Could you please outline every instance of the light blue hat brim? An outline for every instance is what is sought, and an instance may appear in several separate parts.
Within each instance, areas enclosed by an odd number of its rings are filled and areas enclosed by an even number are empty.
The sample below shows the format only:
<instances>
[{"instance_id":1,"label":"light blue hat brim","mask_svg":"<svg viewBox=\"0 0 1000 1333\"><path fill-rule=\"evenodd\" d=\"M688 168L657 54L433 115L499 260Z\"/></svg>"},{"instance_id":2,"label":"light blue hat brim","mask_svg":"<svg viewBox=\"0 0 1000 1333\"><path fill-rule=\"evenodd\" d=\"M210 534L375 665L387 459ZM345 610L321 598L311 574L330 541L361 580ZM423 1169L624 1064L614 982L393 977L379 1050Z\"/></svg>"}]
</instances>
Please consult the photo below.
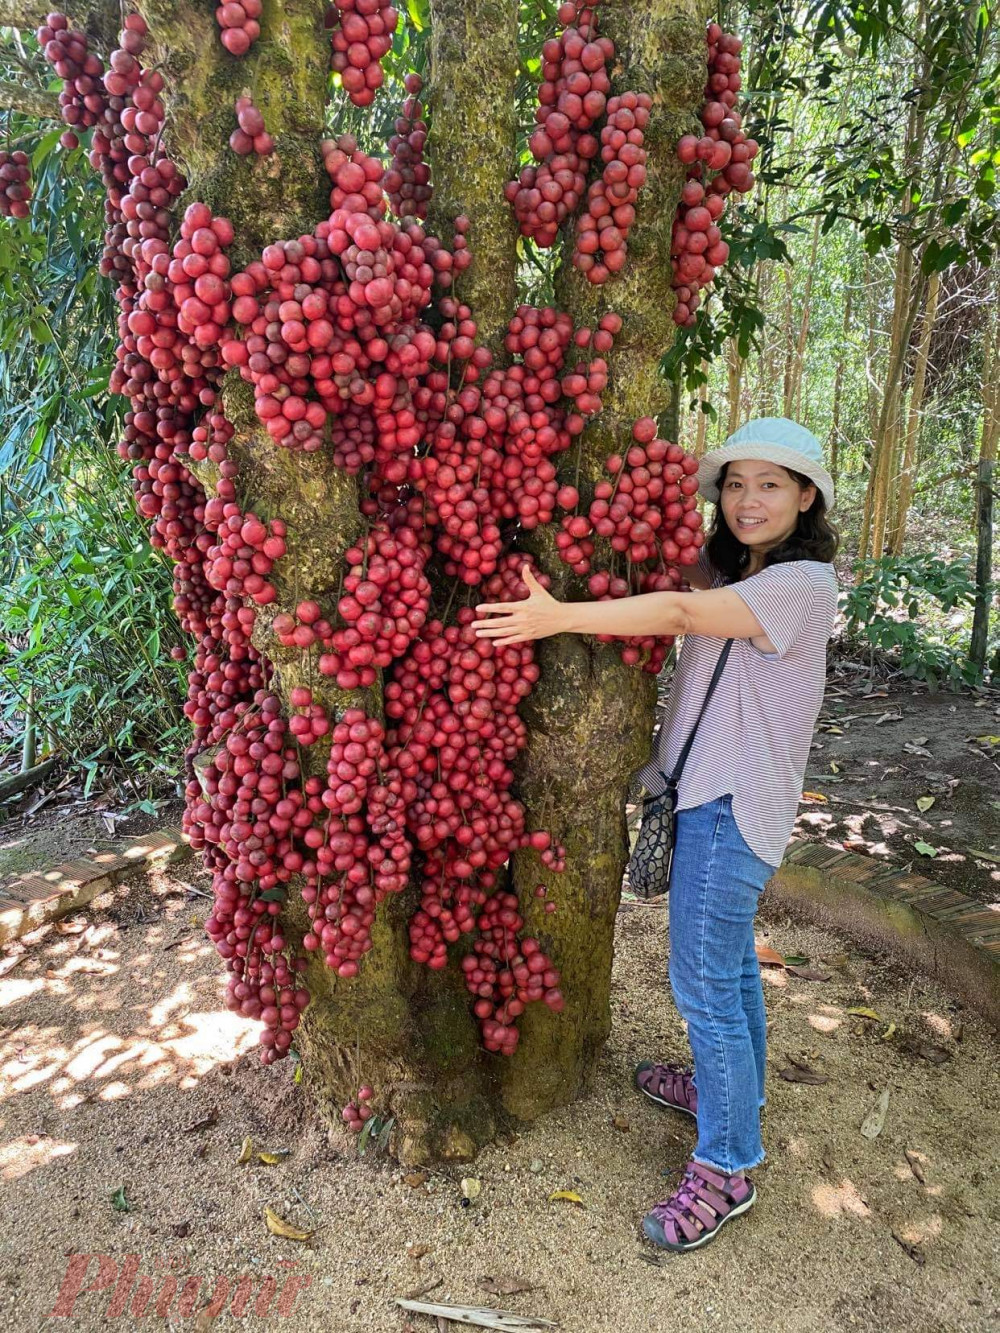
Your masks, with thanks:
<instances>
[{"instance_id":1,"label":"light blue hat brim","mask_svg":"<svg viewBox=\"0 0 1000 1333\"><path fill-rule=\"evenodd\" d=\"M714 503L719 500L718 477L726 462L740 460L766 460L802 474L815 483L823 496L828 510L835 504L835 490L833 480L823 461L822 447L816 436L797 423L785 418L759 418L746 423L728 437L722 447L703 456L699 463L698 477L700 494Z\"/></svg>"}]
</instances>

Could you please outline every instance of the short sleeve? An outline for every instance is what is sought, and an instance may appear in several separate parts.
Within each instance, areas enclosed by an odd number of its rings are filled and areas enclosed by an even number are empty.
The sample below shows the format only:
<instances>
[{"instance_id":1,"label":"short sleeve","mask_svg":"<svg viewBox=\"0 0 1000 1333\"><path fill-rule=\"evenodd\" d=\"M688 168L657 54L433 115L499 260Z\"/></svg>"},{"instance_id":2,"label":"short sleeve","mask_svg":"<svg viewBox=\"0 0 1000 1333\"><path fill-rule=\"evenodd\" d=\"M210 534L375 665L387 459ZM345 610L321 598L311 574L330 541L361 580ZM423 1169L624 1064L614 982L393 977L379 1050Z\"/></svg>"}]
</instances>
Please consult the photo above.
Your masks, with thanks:
<instances>
[{"instance_id":1,"label":"short sleeve","mask_svg":"<svg viewBox=\"0 0 1000 1333\"><path fill-rule=\"evenodd\" d=\"M774 646L779 658L784 658L808 628L821 629L824 643L831 635L835 619L837 596L836 579L831 565L812 561L796 561L769 566L756 575L730 586L750 608L767 637Z\"/></svg>"}]
</instances>

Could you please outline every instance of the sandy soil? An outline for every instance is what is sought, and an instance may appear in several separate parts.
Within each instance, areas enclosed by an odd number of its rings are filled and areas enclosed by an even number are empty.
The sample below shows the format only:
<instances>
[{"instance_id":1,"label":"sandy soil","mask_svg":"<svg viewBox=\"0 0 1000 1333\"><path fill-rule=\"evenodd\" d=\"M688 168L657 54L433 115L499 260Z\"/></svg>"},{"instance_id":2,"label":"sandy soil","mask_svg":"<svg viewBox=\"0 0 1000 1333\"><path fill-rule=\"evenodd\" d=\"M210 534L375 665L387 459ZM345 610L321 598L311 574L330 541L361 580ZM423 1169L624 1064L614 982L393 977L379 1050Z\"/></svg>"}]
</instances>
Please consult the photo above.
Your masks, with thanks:
<instances>
[{"instance_id":1,"label":"sandy soil","mask_svg":"<svg viewBox=\"0 0 1000 1333\"><path fill-rule=\"evenodd\" d=\"M637 1333L680 1326L740 1325L754 1333L905 1329L909 1333L953 1333L991 1328L1000 1316L1000 1150L995 1133L1000 1104L996 1034L930 984L825 933L762 914L760 942L803 954L831 975L819 983L767 968L772 1070L765 1129L770 1161L756 1172L759 1205L700 1254L662 1258L638 1236L641 1213L666 1192L694 1142L690 1121L641 1103L629 1087L632 1067L641 1057L684 1055L683 1029L667 997L665 911L627 903L619 916L612 1031L591 1096L485 1152L473 1167L409 1176L386 1160L358 1159L356 1142L317 1124L288 1063L264 1071L255 1058L255 1031L220 1006L220 970L197 925L207 906L200 874L176 870L149 878L138 872L79 916L8 948L0 967L0 1327L15 1333L47 1329L72 1254L136 1255L139 1275L153 1279L154 1299L169 1274L206 1278L196 1312L205 1308L219 1275L313 1279L294 1304L298 1333L403 1333L409 1325L392 1298L437 1283L427 1298L497 1306L556 1320L563 1333ZM65 1327L180 1329L292 1326L280 1317L107 1316L114 1288L81 1294ZM316 1234L306 1245L268 1235L260 1216L265 1205ZM791 1056L830 1076L823 1086L795 1085L776 1076ZM261 1148L292 1150L278 1165L236 1165L246 1134ZM891 1094L883 1131L870 1142L859 1127L884 1090ZM481 1181L479 1198L463 1204L461 1176ZM560 1188L578 1192L584 1206L548 1200ZM435 1321L414 1314L411 1330L435 1333ZM115 1211L111 1196L123 1186L130 1211ZM848 1015L854 1005L869 1008L877 1019Z\"/></svg>"},{"instance_id":2,"label":"sandy soil","mask_svg":"<svg viewBox=\"0 0 1000 1333\"><path fill-rule=\"evenodd\" d=\"M833 664L823 711L814 739L805 787L828 800L807 800L801 807L797 829L800 835L847 846L873 856L896 860L986 903L1000 905L1000 690L955 694L893 684L881 698L863 694L864 673L850 671L850 663ZM918 841L937 852L932 857L914 849ZM932 806L922 811L916 802L932 796Z\"/></svg>"},{"instance_id":3,"label":"sandy soil","mask_svg":"<svg viewBox=\"0 0 1000 1333\"><path fill-rule=\"evenodd\" d=\"M51 782L30 790L0 818L0 890L7 887L26 875L94 851L116 850L125 839L181 822L183 801L161 800L154 815L139 811L125 812L121 806L106 798L83 799L77 788L59 792L61 780L57 774ZM33 813L28 813L38 798L55 789L55 798Z\"/></svg>"}]
</instances>

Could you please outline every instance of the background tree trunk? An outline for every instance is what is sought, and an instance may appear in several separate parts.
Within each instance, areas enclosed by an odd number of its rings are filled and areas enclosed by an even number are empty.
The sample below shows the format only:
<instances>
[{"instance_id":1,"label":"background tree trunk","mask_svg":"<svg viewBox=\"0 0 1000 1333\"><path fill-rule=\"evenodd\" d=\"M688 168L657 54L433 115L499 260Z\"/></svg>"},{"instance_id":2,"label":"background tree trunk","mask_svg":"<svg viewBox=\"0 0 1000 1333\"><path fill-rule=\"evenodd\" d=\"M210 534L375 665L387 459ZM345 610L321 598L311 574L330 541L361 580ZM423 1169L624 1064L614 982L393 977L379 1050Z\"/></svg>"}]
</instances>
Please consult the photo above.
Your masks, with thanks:
<instances>
[{"instance_id":1,"label":"background tree trunk","mask_svg":"<svg viewBox=\"0 0 1000 1333\"><path fill-rule=\"evenodd\" d=\"M381 1110L396 1117L394 1148L402 1161L469 1160L510 1117L529 1119L582 1093L610 1027L612 939L627 846L623 804L630 776L649 754L655 680L621 663L618 648L569 637L540 645L541 680L521 711L530 732L518 779L532 827L547 827L567 849L566 873L553 877L533 850L517 854L511 871L527 926L562 972L565 1009L558 1017L543 1005L530 1005L520 1021L521 1043L513 1059L485 1054L455 954L440 973L410 961L407 925L420 896L416 885L382 903L373 931L373 947L358 977L341 980L314 954L305 979L313 998L297 1035L307 1084L321 1113L332 1123L363 1081L376 1086ZM328 182L320 158L330 51L321 9L305 0L278 0L267 7L252 62L231 61L219 48L212 8L175 0L148 0L143 9L167 83L169 151L184 165L192 197L233 220L235 265L245 265L269 243L310 230L327 211ZM640 195L627 268L602 291L565 263L558 302L580 325L613 308L625 322L612 355L603 412L581 439L580 490L593 484L639 414L661 415L671 401L658 364L674 335L669 267L663 263L685 171L674 155L675 140L692 127L705 82L705 0L655 0L638 11L623 0L604 0L600 29L617 43L613 91L648 90L653 98L647 181ZM447 238L455 215L466 213L474 262L456 289L502 362L502 334L515 308L515 228L502 189L515 167L516 0L432 0L432 43L428 101L432 130L428 151L436 193L429 228ZM311 654L281 647L270 628L274 617L307 596L328 607L336 600L343 552L360 533L357 481L334 468L329 455L293 453L274 445L256 420L249 387L233 373L224 386L225 411L238 430L228 452L238 462L240 507L288 522L288 552L273 571L278 600L257 616L253 642L276 666L271 688L284 699L296 684L306 684L331 716L355 701L377 713L376 691L350 697L311 667ZM227 148L236 96L252 90L279 148L270 158L237 158ZM555 555L553 534L539 530L532 541L558 592L573 593L580 587ZM309 925L305 905L293 892L285 909L286 935L295 947ZM533 889L545 882L560 910L547 916ZM310 772L325 771L325 746L313 745L306 756ZM209 486L213 468L191 463L191 472ZM578 460L570 453L565 467L575 477Z\"/></svg>"},{"instance_id":2,"label":"background tree trunk","mask_svg":"<svg viewBox=\"0 0 1000 1333\"><path fill-rule=\"evenodd\" d=\"M922 326L909 402L904 449L894 513L889 534L888 548L891 555L902 554L905 537L906 523L912 496L922 418L923 401L932 335L936 317L941 275L936 271L929 278Z\"/></svg>"},{"instance_id":3,"label":"background tree trunk","mask_svg":"<svg viewBox=\"0 0 1000 1333\"><path fill-rule=\"evenodd\" d=\"M842 351L837 360L833 394L831 424L828 448L831 476L836 484L840 468L840 426L846 347L851 323L853 296L853 290L849 285L846 290L843 329Z\"/></svg>"},{"instance_id":4,"label":"background tree trunk","mask_svg":"<svg viewBox=\"0 0 1000 1333\"><path fill-rule=\"evenodd\" d=\"M998 285L995 280L991 285L993 299L987 303L982 380L983 390L982 428L977 476L977 529L976 598L969 656L981 673L985 670L992 589L993 506L998 444L1000 440L1000 317L997 309Z\"/></svg>"}]
</instances>

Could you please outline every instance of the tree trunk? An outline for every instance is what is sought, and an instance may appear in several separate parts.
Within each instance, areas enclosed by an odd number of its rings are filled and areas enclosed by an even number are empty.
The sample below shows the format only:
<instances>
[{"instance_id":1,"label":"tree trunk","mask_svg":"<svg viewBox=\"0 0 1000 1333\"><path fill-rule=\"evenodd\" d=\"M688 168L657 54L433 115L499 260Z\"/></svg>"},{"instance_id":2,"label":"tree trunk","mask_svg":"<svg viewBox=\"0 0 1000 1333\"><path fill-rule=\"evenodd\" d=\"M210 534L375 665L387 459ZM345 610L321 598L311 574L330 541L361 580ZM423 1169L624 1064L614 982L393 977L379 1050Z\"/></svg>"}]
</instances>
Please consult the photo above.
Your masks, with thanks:
<instances>
[{"instance_id":1,"label":"tree trunk","mask_svg":"<svg viewBox=\"0 0 1000 1333\"><path fill-rule=\"evenodd\" d=\"M528 1120L576 1098L588 1087L597 1057L610 1029L610 984L614 926L627 851L624 805L629 776L649 755L656 681L622 666L616 647L568 636L540 643L541 680L521 710L531 734L520 772L521 794L529 810L567 847L567 871L555 878L544 874L536 852L524 851L514 857L514 881L531 926L538 926L542 943L561 969L567 1009L558 1017L532 1004L521 1020L522 1038L516 1054L500 1068L504 1111ZM616 42L617 60L614 90L649 89L655 103L647 137L649 178L640 194L626 269L604 289L593 287L576 269L564 262L557 285L558 304L592 327L603 310L614 309L625 321L610 359L611 374L602 412L583 436L581 489L604 476L604 459L628 437L631 423L639 415L659 416L670 403L670 387L658 371L659 360L673 338L669 265L663 264L684 172L672 149L699 102L704 79L703 46L707 7L699 3L654 0L638 9L626 0L605 0L600 9L601 30ZM576 583L555 556L553 531L539 528L533 536L556 589L566 592ZM545 918L532 891L538 883L547 883L561 910Z\"/></svg>"},{"instance_id":2,"label":"tree trunk","mask_svg":"<svg viewBox=\"0 0 1000 1333\"><path fill-rule=\"evenodd\" d=\"M889 552L893 555L902 554L907 518L912 496L922 418L923 401L932 335L936 317L940 284L940 273L934 272L928 282L924 316L910 396L903 456L895 508L889 535Z\"/></svg>"},{"instance_id":3,"label":"tree trunk","mask_svg":"<svg viewBox=\"0 0 1000 1333\"><path fill-rule=\"evenodd\" d=\"M838 479L840 464L840 425L844 371L847 357L848 339L852 315L853 289L848 285L845 299L842 342L837 361L833 394L830 436L828 449L831 475L835 483Z\"/></svg>"},{"instance_id":4,"label":"tree trunk","mask_svg":"<svg viewBox=\"0 0 1000 1333\"><path fill-rule=\"evenodd\" d=\"M806 349L810 317L811 294L815 272L821 219L818 215L814 221L808 269L806 275L802 309L795 349L792 376L790 403L786 399L786 415L798 417L802 409L802 390Z\"/></svg>"},{"instance_id":5,"label":"tree trunk","mask_svg":"<svg viewBox=\"0 0 1000 1333\"><path fill-rule=\"evenodd\" d=\"M726 347L728 416L727 435L732 434L739 426L741 415L741 397L743 361L739 354L736 337L728 339Z\"/></svg>"},{"instance_id":6,"label":"tree trunk","mask_svg":"<svg viewBox=\"0 0 1000 1333\"><path fill-rule=\"evenodd\" d=\"M997 453L1000 434L1000 319L997 310L995 281L992 285L994 296L987 306L987 321L984 341L982 430L977 477L977 504L976 517L977 539L976 596L969 656L981 673L985 670L992 591L993 504Z\"/></svg>"},{"instance_id":7,"label":"tree trunk","mask_svg":"<svg viewBox=\"0 0 1000 1333\"><path fill-rule=\"evenodd\" d=\"M531 849L516 854L511 873L527 926L562 972L565 1009L558 1017L542 1004L528 1005L513 1059L485 1053L454 948L448 969L433 972L409 959L408 923L420 899L417 885L381 904L372 934L373 947L357 977L341 980L313 953L305 979L312 997L297 1035L307 1087L331 1124L362 1082L377 1087L380 1111L395 1117L394 1150L404 1163L471 1159L504 1122L531 1118L574 1099L586 1088L610 1025L612 939L627 846L623 804L630 776L649 754L655 680L622 664L618 648L569 637L539 645L541 679L521 711L530 733L519 771L519 792L534 827L546 827L566 848L567 870L554 877ZM266 8L252 62L231 61L220 49L212 11L189 0L147 0L143 7L168 86L168 147L188 174L190 196L233 220L233 265L245 265L269 243L308 231L326 214L328 182L320 160L330 50L321 9L303 0L276 0ZM634 417L663 414L671 394L657 367L674 334L670 267L662 262L685 173L673 150L677 139L690 128L705 85L704 0L655 0L638 11L624 0L604 0L600 30L617 43L613 91L650 90L654 111L646 136L649 175L639 197L628 266L603 289L593 287L566 262L559 277L560 306L591 327L610 308L625 321L613 351L603 411L581 438L579 477L583 492L603 474L604 459L627 438ZM446 239L455 214L466 213L474 262L457 287L502 362L501 336L515 309L515 233L502 187L515 165L516 0L432 0L429 155L436 192L429 227ZM252 641L275 665L270 688L285 700L295 685L308 684L331 718L353 703L378 712L376 692L349 696L313 668L312 653L281 647L272 630L273 617L309 597L325 608L336 604L343 552L361 532L357 481L335 468L328 453L295 453L274 445L256 419L250 388L234 372L226 381L223 404L237 431L228 452L241 468L236 482L241 509L288 523L287 552L271 574L278 600L258 612ZM227 149L235 97L252 89L279 147L274 156L238 158ZM531 541L557 592L579 595L579 585L556 556L553 533L542 528ZM309 925L305 905L293 892L284 911L285 933L295 950ZM322 745L307 750L308 772L326 772ZM533 890L543 882L559 910L550 916ZM191 473L210 486L213 466L191 463ZM566 454L567 479L576 479L577 459Z\"/></svg>"}]
</instances>

